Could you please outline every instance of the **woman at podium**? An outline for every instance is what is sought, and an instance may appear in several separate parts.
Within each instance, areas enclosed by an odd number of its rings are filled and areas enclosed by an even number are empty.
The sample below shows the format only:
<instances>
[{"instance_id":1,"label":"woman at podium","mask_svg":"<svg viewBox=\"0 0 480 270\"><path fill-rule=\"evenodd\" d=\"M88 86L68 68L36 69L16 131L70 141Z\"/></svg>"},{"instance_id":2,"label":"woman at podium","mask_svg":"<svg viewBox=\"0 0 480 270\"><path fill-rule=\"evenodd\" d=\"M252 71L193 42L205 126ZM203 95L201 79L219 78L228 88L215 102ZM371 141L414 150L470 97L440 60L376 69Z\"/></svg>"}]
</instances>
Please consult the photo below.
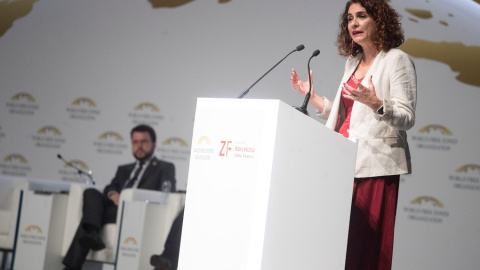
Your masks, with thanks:
<instances>
[{"instance_id":1,"label":"woman at podium","mask_svg":"<svg viewBox=\"0 0 480 270\"><path fill-rule=\"evenodd\" d=\"M413 62L410 57L398 48L405 40L397 12L388 5L385 0L352 0L347 2L345 10L340 17L340 28L336 43L339 54L346 58L345 71L336 95L333 101L316 94L312 87L309 103L316 107L318 117L327 120L326 126L340 133L347 138L354 138L358 140L358 145L347 252L345 269L391 269L394 227L400 175L411 173L411 166L406 131L413 127L415 120L416 95L416 74ZM292 70L291 84L303 97L309 92L310 84L300 80L295 70Z\"/></svg>"}]
</instances>

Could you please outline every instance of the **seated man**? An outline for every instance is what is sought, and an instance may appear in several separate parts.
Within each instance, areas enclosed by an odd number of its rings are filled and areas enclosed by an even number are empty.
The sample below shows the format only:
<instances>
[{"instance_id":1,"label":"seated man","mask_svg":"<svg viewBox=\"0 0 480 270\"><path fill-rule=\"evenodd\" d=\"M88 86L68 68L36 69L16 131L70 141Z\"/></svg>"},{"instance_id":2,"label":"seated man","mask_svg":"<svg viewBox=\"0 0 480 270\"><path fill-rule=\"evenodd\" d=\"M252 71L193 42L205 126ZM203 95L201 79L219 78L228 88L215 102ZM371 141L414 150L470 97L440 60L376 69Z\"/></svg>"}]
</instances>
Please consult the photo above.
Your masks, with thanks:
<instances>
[{"instance_id":1,"label":"seated man","mask_svg":"<svg viewBox=\"0 0 480 270\"><path fill-rule=\"evenodd\" d=\"M156 136L154 131L150 126L144 125L140 125L132 129L131 134L132 152L137 162L124 165L118 167L116 174L110 184L105 187L103 194L95 189L85 189L83 199L82 219L68 251L63 261L66 269L80 270L89 251L104 249L105 245L99 235L100 230L102 226L108 223L115 223L120 194L123 189L128 188L134 188L156 190L161 190L162 184L166 181L170 181L171 187L171 191L175 191L175 168L173 164L165 161L159 160L154 156L154 152L156 145Z\"/></svg>"},{"instance_id":2,"label":"seated man","mask_svg":"<svg viewBox=\"0 0 480 270\"><path fill-rule=\"evenodd\" d=\"M155 270L177 270L178 265L179 253L181 238L183 224L184 208L179 214L174 221L172 225L164 246L164 252L160 255L152 255L150 261L151 265L155 266Z\"/></svg>"}]
</instances>

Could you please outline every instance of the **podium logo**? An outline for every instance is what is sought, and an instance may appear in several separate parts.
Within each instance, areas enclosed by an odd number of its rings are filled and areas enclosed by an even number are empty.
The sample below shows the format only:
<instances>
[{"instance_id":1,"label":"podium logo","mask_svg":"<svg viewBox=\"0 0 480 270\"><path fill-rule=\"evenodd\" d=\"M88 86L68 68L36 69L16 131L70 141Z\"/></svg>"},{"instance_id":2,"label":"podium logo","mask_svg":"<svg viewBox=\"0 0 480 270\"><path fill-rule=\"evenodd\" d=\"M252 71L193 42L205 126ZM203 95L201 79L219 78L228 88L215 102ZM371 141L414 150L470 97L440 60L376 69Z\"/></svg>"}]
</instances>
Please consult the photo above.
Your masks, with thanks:
<instances>
[{"instance_id":1,"label":"podium logo","mask_svg":"<svg viewBox=\"0 0 480 270\"><path fill-rule=\"evenodd\" d=\"M220 158L221 157L226 157L231 156L235 158L252 159L254 159L256 155L256 148L248 143L244 141L234 141L236 142L228 141L221 141L221 149L219 153ZM231 152L232 154L229 153Z\"/></svg>"},{"instance_id":2,"label":"podium logo","mask_svg":"<svg viewBox=\"0 0 480 270\"><path fill-rule=\"evenodd\" d=\"M128 244L135 245L135 246L138 245L138 244L135 238L131 237L127 237L123 242L124 244Z\"/></svg>"},{"instance_id":3,"label":"podium logo","mask_svg":"<svg viewBox=\"0 0 480 270\"><path fill-rule=\"evenodd\" d=\"M62 135L62 132L57 128L53 126L45 126L41 128L40 128L37 133L40 134L52 134L60 136Z\"/></svg>"},{"instance_id":4,"label":"podium logo","mask_svg":"<svg viewBox=\"0 0 480 270\"><path fill-rule=\"evenodd\" d=\"M440 207L443 208L443 204L438 200L435 198L427 196L421 196L423 197L419 197L411 201L411 204L416 204L421 205L425 203L431 204L432 205L436 207Z\"/></svg>"},{"instance_id":5,"label":"podium logo","mask_svg":"<svg viewBox=\"0 0 480 270\"><path fill-rule=\"evenodd\" d=\"M21 163L26 164L28 163L27 159L23 156L19 154L11 154L7 156L4 159L5 162L17 162Z\"/></svg>"},{"instance_id":6,"label":"podium logo","mask_svg":"<svg viewBox=\"0 0 480 270\"><path fill-rule=\"evenodd\" d=\"M444 204L436 198L431 196L422 196L411 200L410 205L403 208L404 213L407 215L408 220L418 222L436 223L437 224L443 223L444 219L449 218L449 212L443 208L445 208Z\"/></svg>"},{"instance_id":7,"label":"podium logo","mask_svg":"<svg viewBox=\"0 0 480 270\"><path fill-rule=\"evenodd\" d=\"M39 226L35 225L32 225L28 226L25 230L25 232L29 232L42 234L43 232L43 231Z\"/></svg>"},{"instance_id":8,"label":"podium logo","mask_svg":"<svg viewBox=\"0 0 480 270\"><path fill-rule=\"evenodd\" d=\"M134 107L134 110L137 111L149 110L155 112L159 112L160 110L155 104L148 102L143 102Z\"/></svg>"},{"instance_id":9,"label":"podium logo","mask_svg":"<svg viewBox=\"0 0 480 270\"><path fill-rule=\"evenodd\" d=\"M100 140L104 140L113 139L117 141L124 141L123 137L118 133L116 132L111 131L107 131L107 132L102 133L99 137Z\"/></svg>"},{"instance_id":10,"label":"podium logo","mask_svg":"<svg viewBox=\"0 0 480 270\"><path fill-rule=\"evenodd\" d=\"M231 141L221 141L221 149L219 153L219 156L223 156L227 157L228 155L228 151L232 150L232 147L231 149L230 144L233 142Z\"/></svg>"},{"instance_id":11,"label":"podium logo","mask_svg":"<svg viewBox=\"0 0 480 270\"><path fill-rule=\"evenodd\" d=\"M30 94L25 92L21 92L16 94L10 99L13 101L20 101L35 102L35 98Z\"/></svg>"},{"instance_id":12,"label":"podium logo","mask_svg":"<svg viewBox=\"0 0 480 270\"><path fill-rule=\"evenodd\" d=\"M192 153L195 159L198 160L202 160L207 161L211 159L214 156L215 150L213 146L209 137L205 136L201 136L197 141L196 145L192 148Z\"/></svg>"},{"instance_id":13,"label":"podium logo","mask_svg":"<svg viewBox=\"0 0 480 270\"><path fill-rule=\"evenodd\" d=\"M86 97L83 97L75 99L72 103L73 106L82 106L80 105L85 104L89 107L96 107L96 103L91 99Z\"/></svg>"},{"instance_id":14,"label":"podium logo","mask_svg":"<svg viewBox=\"0 0 480 270\"><path fill-rule=\"evenodd\" d=\"M443 126L439 125L429 125L424 127L419 130L419 133L428 133L432 132L437 131L444 135L452 135L452 133L450 130Z\"/></svg>"},{"instance_id":15,"label":"podium logo","mask_svg":"<svg viewBox=\"0 0 480 270\"><path fill-rule=\"evenodd\" d=\"M183 147L187 147L189 146L182 138L176 137L172 137L167 139L162 142L162 145L179 145Z\"/></svg>"},{"instance_id":16,"label":"podium logo","mask_svg":"<svg viewBox=\"0 0 480 270\"><path fill-rule=\"evenodd\" d=\"M135 238L131 237L127 237L122 243L119 248L120 248L120 251L119 256L123 257L132 258L139 258L140 248L138 247L138 243Z\"/></svg>"},{"instance_id":17,"label":"podium logo","mask_svg":"<svg viewBox=\"0 0 480 270\"><path fill-rule=\"evenodd\" d=\"M206 136L202 136L198 139L197 144L197 145L201 145L203 144L210 145L212 144L210 139Z\"/></svg>"},{"instance_id":18,"label":"podium logo","mask_svg":"<svg viewBox=\"0 0 480 270\"><path fill-rule=\"evenodd\" d=\"M46 242L46 237L43 232L43 231L39 226L35 225L31 225L27 227L26 227L24 231L19 233L19 238L22 243L27 245L34 246L45 246Z\"/></svg>"}]
</instances>

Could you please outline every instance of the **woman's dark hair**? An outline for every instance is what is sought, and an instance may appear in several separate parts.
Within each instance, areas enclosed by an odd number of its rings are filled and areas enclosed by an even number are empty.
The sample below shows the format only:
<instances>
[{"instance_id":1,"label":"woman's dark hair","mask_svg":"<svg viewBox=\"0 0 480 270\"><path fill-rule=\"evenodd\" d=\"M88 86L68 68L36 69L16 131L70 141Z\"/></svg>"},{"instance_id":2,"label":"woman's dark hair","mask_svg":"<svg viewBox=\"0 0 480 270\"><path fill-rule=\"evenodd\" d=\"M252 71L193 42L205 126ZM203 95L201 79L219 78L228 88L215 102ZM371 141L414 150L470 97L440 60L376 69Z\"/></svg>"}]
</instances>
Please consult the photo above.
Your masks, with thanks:
<instances>
[{"instance_id":1,"label":"woman's dark hair","mask_svg":"<svg viewBox=\"0 0 480 270\"><path fill-rule=\"evenodd\" d=\"M153 143L157 142L156 141L156 136L155 132L152 127L151 127L147 125L142 124L135 127L131 130L131 134L130 135L132 136L134 132L148 132Z\"/></svg>"},{"instance_id":2,"label":"woman's dark hair","mask_svg":"<svg viewBox=\"0 0 480 270\"><path fill-rule=\"evenodd\" d=\"M399 14L387 4L385 0L351 0L347 2L344 13L340 17L340 30L335 45L337 46L339 54L345 57L353 56L353 57L364 51L361 46L353 42L348 30L348 10L352 4L359 4L366 9L367 14L374 20L376 27L376 35L373 41L378 49L386 52L393 48L399 47L404 41L404 37Z\"/></svg>"}]
</instances>

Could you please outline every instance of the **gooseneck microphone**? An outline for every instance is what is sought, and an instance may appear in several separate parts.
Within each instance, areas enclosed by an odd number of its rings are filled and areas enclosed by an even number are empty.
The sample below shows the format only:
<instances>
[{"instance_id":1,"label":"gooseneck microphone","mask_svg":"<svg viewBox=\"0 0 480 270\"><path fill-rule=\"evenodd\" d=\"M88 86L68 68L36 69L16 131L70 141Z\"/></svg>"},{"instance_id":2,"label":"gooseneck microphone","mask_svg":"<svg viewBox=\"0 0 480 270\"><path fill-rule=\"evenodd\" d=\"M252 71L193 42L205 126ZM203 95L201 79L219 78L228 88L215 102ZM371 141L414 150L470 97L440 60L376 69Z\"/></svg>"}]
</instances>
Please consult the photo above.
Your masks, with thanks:
<instances>
[{"instance_id":1,"label":"gooseneck microphone","mask_svg":"<svg viewBox=\"0 0 480 270\"><path fill-rule=\"evenodd\" d=\"M304 102L302 106L300 107L295 108L304 114L309 116L309 114L307 110L307 106L311 95L312 83L310 71L310 67L309 65L312 58L317 56L320 54L320 50L316 49L318 50L315 50L310 58L309 58L307 66L308 67L309 85L309 92L306 94Z\"/></svg>"},{"instance_id":2,"label":"gooseneck microphone","mask_svg":"<svg viewBox=\"0 0 480 270\"><path fill-rule=\"evenodd\" d=\"M294 52L303 50L306 47L302 44L300 45L298 45L294 50L289 53L276 64L262 76L256 81L247 89L240 94L237 98L240 99L244 97L249 92L252 87L256 84L272 70L278 65L291 54Z\"/></svg>"},{"instance_id":3,"label":"gooseneck microphone","mask_svg":"<svg viewBox=\"0 0 480 270\"><path fill-rule=\"evenodd\" d=\"M57 154L57 158L58 158L63 161L66 165L77 170L78 174L82 175L82 174L87 176L89 179L91 184L94 185L96 184L94 179L93 176L93 172L91 171L86 171L76 166L70 162L69 162L63 158L60 154Z\"/></svg>"}]
</instances>

